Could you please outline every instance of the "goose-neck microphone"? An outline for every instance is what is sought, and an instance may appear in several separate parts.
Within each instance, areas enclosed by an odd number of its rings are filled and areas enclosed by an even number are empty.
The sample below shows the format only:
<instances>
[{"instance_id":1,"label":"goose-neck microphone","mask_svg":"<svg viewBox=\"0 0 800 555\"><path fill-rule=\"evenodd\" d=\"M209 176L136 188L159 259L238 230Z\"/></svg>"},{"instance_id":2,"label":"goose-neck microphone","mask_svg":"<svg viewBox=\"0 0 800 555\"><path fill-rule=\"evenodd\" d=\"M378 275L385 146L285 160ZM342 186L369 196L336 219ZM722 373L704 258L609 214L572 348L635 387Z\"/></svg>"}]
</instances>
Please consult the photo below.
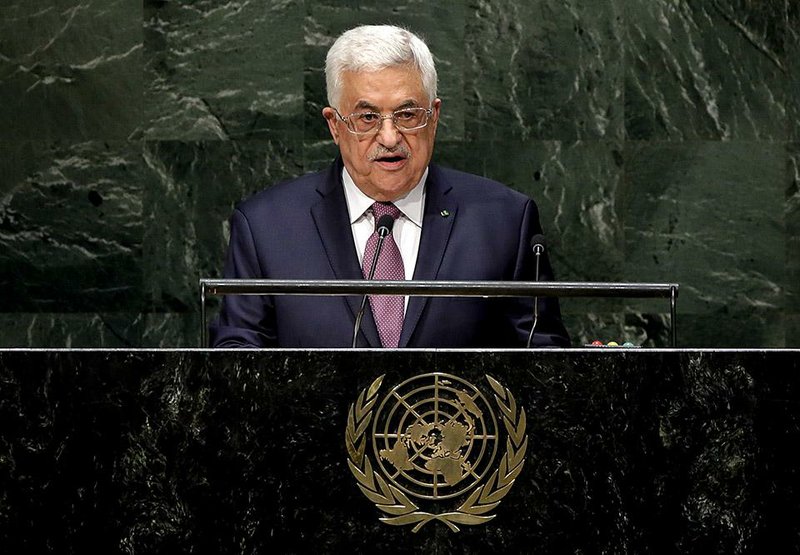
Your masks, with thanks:
<instances>
[{"instance_id":1,"label":"goose-neck microphone","mask_svg":"<svg viewBox=\"0 0 800 555\"><path fill-rule=\"evenodd\" d=\"M536 234L531 238L530 247L535 257L535 281L539 282L540 260L541 256L545 251L546 238L541 234ZM530 348L538 320L538 314L539 310L538 303L538 296L534 296L533 321L527 343L527 348Z\"/></svg>"},{"instance_id":2,"label":"goose-neck microphone","mask_svg":"<svg viewBox=\"0 0 800 555\"><path fill-rule=\"evenodd\" d=\"M395 220L390 214L385 214L378 219L376 227L378 238L368 274L367 280L372 280L374 276L378 259L385 239L391 234ZM364 313L368 296L365 294L362 298L361 304L355 320L352 343L352 348L356 348L357 339Z\"/></svg>"}]
</instances>

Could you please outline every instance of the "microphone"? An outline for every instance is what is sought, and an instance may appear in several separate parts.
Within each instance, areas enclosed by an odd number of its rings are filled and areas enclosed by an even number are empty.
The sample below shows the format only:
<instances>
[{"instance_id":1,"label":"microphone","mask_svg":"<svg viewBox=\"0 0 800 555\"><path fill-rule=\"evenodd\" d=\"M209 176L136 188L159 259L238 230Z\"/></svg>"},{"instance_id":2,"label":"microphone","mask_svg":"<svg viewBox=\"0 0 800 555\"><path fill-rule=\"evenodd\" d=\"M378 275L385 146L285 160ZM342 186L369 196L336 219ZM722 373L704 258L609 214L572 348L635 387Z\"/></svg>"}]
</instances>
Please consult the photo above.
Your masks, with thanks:
<instances>
[{"instance_id":1,"label":"microphone","mask_svg":"<svg viewBox=\"0 0 800 555\"><path fill-rule=\"evenodd\" d=\"M385 239L391 234L395 220L390 214L385 214L378 219L376 230L378 237L375 251L373 255L367 280L372 280L374 276L378 259ZM363 297L359 310L356 316L353 334L352 348L356 347L358 334L365 309L367 298L366 293Z\"/></svg>"},{"instance_id":2,"label":"microphone","mask_svg":"<svg viewBox=\"0 0 800 555\"><path fill-rule=\"evenodd\" d=\"M530 246L536 258L535 267L535 281L538 282L539 280L540 256L545 252L545 246L546 240L543 234L536 234L531 239ZM538 320L538 296L534 296L533 322L527 343L527 348L530 348Z\"/></svg>"}]
</instances>

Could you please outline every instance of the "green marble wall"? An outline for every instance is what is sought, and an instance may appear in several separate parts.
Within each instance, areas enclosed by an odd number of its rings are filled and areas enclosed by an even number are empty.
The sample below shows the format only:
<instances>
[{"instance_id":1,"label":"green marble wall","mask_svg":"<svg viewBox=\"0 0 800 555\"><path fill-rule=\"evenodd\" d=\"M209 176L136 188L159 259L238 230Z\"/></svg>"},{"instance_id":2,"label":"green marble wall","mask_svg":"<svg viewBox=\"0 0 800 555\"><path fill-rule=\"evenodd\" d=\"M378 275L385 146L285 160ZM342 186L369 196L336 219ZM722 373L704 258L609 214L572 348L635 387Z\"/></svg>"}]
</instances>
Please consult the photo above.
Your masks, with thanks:
<instances>
[{"instance_id":1,"label":"green marble wall","mask_svg":"<svg viewBox=\"0 0 800 555\"><path fill-rule=\"evenodd\" d=\"M256 2L98 0L94 3L5 0L0 13L0 346L195 346L199 340L198 277L219 277L226 243L226 220L235 201L274 182L325 166L335 152L319 112L324 103L323 56L335 36L354 24L391 22L413 28L427 39L438 61L443 116L435 158L440 163L492 177L533 196L539 203L557 277L567 281L679 281L679 341L682 346L800 347L800 3L796 0L689 0L368 2L267 0ZM577 344L596 337L656 345L667 344L666 302L564 299L565 321Z\"/></svg>"}]
</instances>

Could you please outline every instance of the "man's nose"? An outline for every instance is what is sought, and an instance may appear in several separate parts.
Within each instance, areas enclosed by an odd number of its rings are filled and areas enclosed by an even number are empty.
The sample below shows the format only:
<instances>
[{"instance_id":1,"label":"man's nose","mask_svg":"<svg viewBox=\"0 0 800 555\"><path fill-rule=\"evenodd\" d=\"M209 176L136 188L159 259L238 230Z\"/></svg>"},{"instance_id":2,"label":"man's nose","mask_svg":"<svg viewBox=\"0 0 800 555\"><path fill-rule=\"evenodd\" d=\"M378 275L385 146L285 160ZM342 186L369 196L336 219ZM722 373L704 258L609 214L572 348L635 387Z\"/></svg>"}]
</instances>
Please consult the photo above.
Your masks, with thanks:
<instances>
[{"instance_id":1,"label":"man's nose","mask_svg":"<svg viewBox=\"0 0 800 555\"><path fill-rule=\"evenodd\" d=\"M385 147L392 148L398 144L402 139L402 135L394 123L392 117L383 118L379 124L377 136L378 142Z\"/></svg>"}]
</instances>

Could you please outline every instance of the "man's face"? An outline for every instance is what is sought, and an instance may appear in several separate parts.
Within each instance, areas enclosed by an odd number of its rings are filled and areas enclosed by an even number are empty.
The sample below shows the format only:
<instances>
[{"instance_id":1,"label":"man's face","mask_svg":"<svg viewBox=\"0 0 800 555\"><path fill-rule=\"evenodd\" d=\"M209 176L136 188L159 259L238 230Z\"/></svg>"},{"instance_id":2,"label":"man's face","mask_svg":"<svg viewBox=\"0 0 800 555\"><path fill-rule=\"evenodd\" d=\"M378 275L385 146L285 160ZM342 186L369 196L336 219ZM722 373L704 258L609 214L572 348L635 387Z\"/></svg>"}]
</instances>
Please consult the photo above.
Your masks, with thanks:
<instances>
[{"instance_id":1,"label":"man's face","mask_svg":"<svg viewBox=\"0 0 800 555\"><path fill-rule=\"evenodd\" d=\"M400 132L389 117L381 121L378 132L365 135L357 135L350 132L330 106L322 110L332 136L340 151L345 166L357 186L368 196L377 201L393 201L404 196L418 183L430 161L432 154L441 101L437 98L430 107L419 73L414 67L398 66L372 72L345 72L342 76L342 92L338 109L343 117L358 112L374 112L385 116L401 108L420 107L434 109L425 128Z\"/></svg>"}]
</instances>

